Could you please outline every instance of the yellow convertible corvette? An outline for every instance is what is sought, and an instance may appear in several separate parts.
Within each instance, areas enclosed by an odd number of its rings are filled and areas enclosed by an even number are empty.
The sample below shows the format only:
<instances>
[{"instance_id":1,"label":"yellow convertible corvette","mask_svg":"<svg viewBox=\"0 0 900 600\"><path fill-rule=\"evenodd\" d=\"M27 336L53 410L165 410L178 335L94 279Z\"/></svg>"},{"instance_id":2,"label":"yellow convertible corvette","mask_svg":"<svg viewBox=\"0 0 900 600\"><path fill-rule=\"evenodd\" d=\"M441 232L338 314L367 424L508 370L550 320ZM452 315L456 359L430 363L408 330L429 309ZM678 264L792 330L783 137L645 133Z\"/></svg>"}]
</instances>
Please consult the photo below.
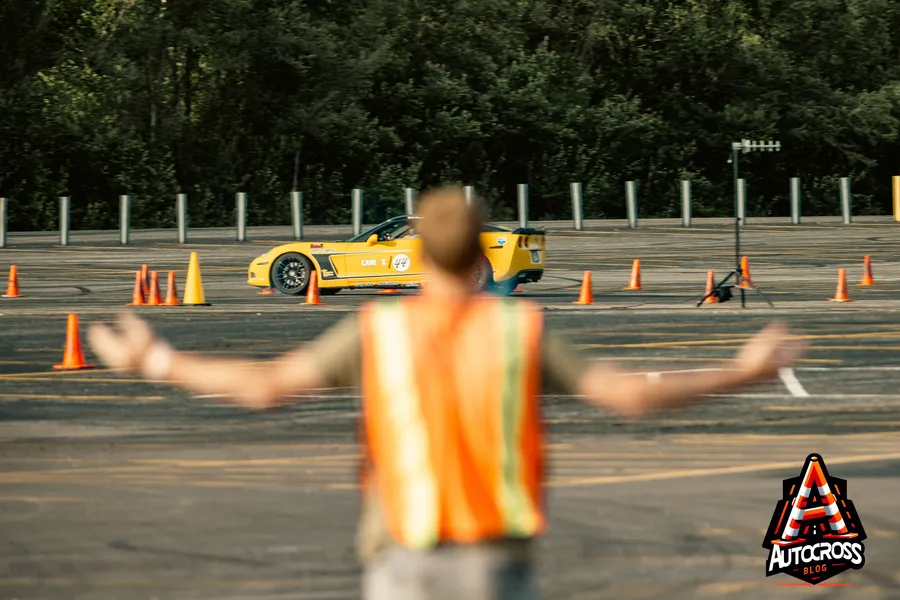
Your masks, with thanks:
<instances>
[{"instance_id":1,"label":"yellow convertible corvette","mask_svg":"<svg viewBox=\"0 0 900 600\"><path fill-rule=\"evenodd\" d=\"M316 271L321 294L332 294L344 289L374 288L379 289L419 288L426 278L420 258L419 241L413 228L417 217L400 216L388 220L346 241L338 242L294 242L278 246L252 261L248 270L248 284L262 288L270 287L286 295L300 295L306 292L312 270ZM545 231L531 228L506 229L487 224L480 237L486 258L473 283L478 289L504 294L510 294L518 284L539 281L543 275L545 259Z\"/></svg>"}]
</instances>

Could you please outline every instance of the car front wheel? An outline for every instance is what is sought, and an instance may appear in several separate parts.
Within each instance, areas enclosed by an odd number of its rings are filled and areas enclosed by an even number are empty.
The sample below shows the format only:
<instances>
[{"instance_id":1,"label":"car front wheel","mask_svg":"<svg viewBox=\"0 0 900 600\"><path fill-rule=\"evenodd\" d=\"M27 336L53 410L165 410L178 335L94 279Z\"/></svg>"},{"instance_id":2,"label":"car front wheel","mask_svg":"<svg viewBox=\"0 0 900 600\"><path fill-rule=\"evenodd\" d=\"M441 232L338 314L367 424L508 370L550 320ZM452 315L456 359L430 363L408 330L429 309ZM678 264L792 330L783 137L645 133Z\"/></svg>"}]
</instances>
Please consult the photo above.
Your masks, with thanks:
<instances>
[{"instance_id":1,"label":"car front wheel","mask_svg":"<svg viewBox=\"0 0 900 600\"><path fill-rule=\"evenodd\" d=\"M291 252L279 256L273 263L270 274L272 287L281 293L294 296L300 295L306 292L313 266L309 259L298 253Z\"/></svg>"}]
</instances>

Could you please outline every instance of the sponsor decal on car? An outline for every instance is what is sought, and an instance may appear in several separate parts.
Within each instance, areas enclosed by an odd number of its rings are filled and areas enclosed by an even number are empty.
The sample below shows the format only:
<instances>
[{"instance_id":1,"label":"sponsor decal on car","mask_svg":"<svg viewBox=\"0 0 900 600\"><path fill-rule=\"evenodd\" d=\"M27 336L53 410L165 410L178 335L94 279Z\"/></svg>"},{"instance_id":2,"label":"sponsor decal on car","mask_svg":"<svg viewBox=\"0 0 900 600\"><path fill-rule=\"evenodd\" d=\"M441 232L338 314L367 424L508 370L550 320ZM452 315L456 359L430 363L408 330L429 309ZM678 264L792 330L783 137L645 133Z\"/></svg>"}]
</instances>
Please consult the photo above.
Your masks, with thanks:
<instances>
[{"instance_id":1,"label":"sponsor decal on car","mask_svg":"<svg viewBox=\"0 0 900 600\"><path fill-rule=\"evenodd\" d=\"M372 266L376 266L377 262L376 259L363 259L360 264L364 267Z\"/></svg>"},{"instance_id":2,"label":"sponsor decal on car","mask_svg":"<svg viewBox=\"0 0 900 600\"><path fill-rule=\"evenodd\" d=\"M393 269L399 272L403 272L407 271L410 267L410 260L408 256L404 254L398 254L393 257L392 261L392 265Z\"/></svg>"},{"instance_id":3,"label":"sponsor decal on car","mask_svg":"<svg viewBox=\"0 0 900 600\"><path fill-rule=\"evenodd\" d=\"M501 247L505 245L507 242L507 238L505 237L500 237L498 238L497 239L497 244L501 246Z\"/></svg>"},{"instance_id":4,"label":"sponsor decal on car","mask_svg":"<svg viewBox=\"0 0 900 600\"><path fill-rule=\"evenodd\" d=\"M316 243L310 245L311 250L312 249L321 249L323 246L323 244L314 244Z\"/></svg>"}]
</instances>

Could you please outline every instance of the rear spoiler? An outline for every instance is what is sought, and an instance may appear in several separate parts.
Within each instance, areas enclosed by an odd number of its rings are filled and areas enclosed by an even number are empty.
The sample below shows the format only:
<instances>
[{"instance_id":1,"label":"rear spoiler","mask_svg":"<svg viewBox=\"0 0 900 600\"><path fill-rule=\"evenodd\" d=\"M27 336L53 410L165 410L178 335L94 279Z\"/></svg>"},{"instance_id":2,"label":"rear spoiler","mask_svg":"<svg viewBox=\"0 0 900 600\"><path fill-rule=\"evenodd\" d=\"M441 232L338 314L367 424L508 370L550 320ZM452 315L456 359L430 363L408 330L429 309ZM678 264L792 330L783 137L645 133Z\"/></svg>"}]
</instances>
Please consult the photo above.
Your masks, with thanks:
<instances>
[{"instance_id":1,"label":"rear spoiler","mask_svg":"<svg viewBox=\"0 0 900 600\"><path fill-rule=\"evenodd\" d=\"M527 227L522 228L518 228L512 231L512 234L525 235L546 235L546 230Z\"/></svg>"}]
</instances>

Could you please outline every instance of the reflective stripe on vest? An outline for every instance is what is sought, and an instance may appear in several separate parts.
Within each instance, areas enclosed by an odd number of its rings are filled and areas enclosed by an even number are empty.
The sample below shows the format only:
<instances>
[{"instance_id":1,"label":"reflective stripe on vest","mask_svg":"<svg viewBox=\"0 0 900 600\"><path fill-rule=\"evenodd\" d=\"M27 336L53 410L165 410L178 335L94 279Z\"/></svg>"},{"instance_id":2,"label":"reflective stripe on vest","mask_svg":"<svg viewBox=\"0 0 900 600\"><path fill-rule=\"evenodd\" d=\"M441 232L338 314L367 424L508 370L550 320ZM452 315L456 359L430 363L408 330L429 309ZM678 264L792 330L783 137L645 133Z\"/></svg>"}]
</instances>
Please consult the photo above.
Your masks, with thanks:
<instances>
[{"instance_id":1,"label":"reflective stripe on vest","mask_svg":"<svg viewBox=\"0 0 900 600\"><path fill-rule=\"evenodd\" d=\"M542 318L536 306L518 300L493 298L475 301L458 320L445 315L423 298L381 302L363 311L363 384L366 439L378 482L378 491L389 530L397 542L412 548L427 548L442 540L466 542L499 537L534 536L544 525L541 509L541 437L539 417L539 359Z\"/></svg>"}]
</instances>

